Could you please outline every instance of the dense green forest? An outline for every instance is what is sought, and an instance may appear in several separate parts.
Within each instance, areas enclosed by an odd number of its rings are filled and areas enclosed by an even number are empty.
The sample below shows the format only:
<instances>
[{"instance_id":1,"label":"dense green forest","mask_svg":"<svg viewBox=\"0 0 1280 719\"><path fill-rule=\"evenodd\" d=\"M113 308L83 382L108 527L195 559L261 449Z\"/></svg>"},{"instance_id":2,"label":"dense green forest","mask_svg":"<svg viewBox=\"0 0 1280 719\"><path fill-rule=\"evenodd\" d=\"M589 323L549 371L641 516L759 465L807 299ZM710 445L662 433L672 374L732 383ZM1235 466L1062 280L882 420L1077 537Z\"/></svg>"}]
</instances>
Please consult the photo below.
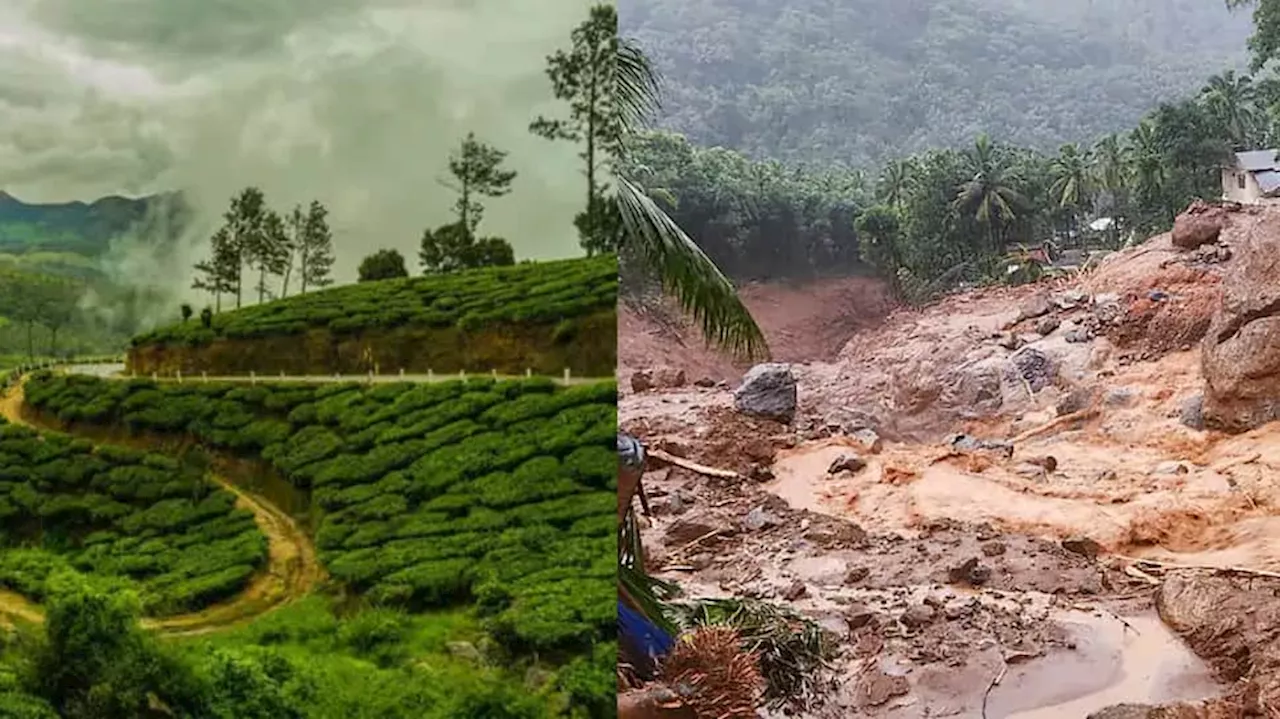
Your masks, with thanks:
<instances>
[{"instance_id":1,"label":"dense green forest","mask_svg":"<svg viewBox=\"0 0 1280 719\"><path fill-rule=\"evenodd\" d=\"M650 54L665 80L661 126L683 133L698 145L731 147L754 157L867 167L928 149L967 146L981 131L1013 145L1051 152L1064 142L1091 143L1106 134L1131 126L1152 107L1191 93L1212 74L1244 66L1251 24L1248 10L1229 12L1221 0L1132 0L1125 2L1030 0L808 0L771 4L754 0L645 0L620 7L620 33L636 40Z\"/></svg>"},{"instance_id":2,"label":"dense green forest","mask_svg":"<svg viewBox=\"0 0 1280 719\"><path fill-rule=\"evenodd\" d=\"M657 130L633 139L627 172L645 184L693 239L730 275L741 279L795 277L876 270L895 283L906 299L924 299L961 281L990 281L1007 278L1011 250L1019 245L1060 247L1087 244L1113 248L1169 228L1175 215L1196 198L1215 199L1221 196L1219 167L1234 148L1274 146L1280 124L1280 79L1266 71L1255 76L1224 70L1198 90L1149 110L1127 131L1106 135L1093 144L1066 144L1049 153L1018 146L996 135L978 134L960 148L935 149L890 160L878 168L854 169L753 160L732 149L699 147L679 135ZM1088 226L1099 217L1112 222L1094 231Z\"/></svg>"}]
</instances>

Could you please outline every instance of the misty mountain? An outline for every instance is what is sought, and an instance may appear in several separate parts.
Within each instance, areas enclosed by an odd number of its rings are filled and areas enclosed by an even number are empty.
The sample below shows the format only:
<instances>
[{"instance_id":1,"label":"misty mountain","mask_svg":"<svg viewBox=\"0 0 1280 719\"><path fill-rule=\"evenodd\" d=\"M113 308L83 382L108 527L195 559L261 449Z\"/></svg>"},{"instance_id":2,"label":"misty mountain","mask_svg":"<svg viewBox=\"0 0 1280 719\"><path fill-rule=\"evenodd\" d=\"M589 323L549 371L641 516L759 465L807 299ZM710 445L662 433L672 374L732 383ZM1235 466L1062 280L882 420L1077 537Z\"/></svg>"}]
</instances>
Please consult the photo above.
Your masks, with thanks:
<instances>
[{"instance_id":1,"label":"misty mountain","mask_svg":"<svg viewBox=\"0 0 1280 719\"><path fill-rule=\"evenodd\" d=\"M78 201L65 203L27 203L5 192L0 192L0 253L53 252L68 252L96 258L106 252L113 238L125 234L144 220L152 211L182 201L179 193L166 193L136 198L109 196L87 203Z\"/></svg>"},{"instance_id":2,"label":"misty mountain","mask_svg":"<svg viewBox=\"0 0 1280 719\"><path fill-rule=\"evenodd\" d=\"M1157 103L1194 93L1209 76L1247 64L1245 43L1252 30L1250 13L1226 11L1222 0L793 0L784 4L759 0L637 0L620 5L620 33L637 40L653 59L664 80L664 106L659 125L684 133L699 144L732 147L755 157L871 165L931 147L966 145L983 130L1003 141L1050 151L1067 141L1089 141L1113 131L1126 130Z\"/></svg>"}]
</instances>

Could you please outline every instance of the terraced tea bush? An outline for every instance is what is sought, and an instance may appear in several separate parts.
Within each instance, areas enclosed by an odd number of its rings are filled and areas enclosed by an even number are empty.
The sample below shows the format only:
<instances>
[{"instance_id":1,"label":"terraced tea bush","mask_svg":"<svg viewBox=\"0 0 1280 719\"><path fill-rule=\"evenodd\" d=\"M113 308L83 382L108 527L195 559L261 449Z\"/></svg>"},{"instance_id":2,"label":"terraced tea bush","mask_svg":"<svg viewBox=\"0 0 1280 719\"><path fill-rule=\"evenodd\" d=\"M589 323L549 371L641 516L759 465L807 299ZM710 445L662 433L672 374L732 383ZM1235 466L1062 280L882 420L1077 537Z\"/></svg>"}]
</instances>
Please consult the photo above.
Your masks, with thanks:
<instances>
[{"instance_id":1,"label":"terraced tea bush","mask_svg":"<svg viewBox=\"0 0 1280 719\"><path fill-rule=\"evenodd\" d=\"M415 610L474 601L488 620L489 630L510 648L544 650L579 646L613 636L615 619L616 535L616 384L608 382L563 388L546 379L496 381L489 378L424 384L329 385L124 382L45 373L32 378L25 389L28 403L62 422L124 425L134 430L192 435L208 445L267 461L296 486L309 488L320 517L315 541L332 576L375 602Z\"/></svg>"},{"instance_id":2,"label":"terraced tea bush","mask_svg":"<svg viewBox=\"0 0 1280 719\"><path fill-rule=\"evenodd\" d=\"M0 418L0 541L6 549L0 553L0 584L38 600L43 596L45 580L53 570L63 567L118 580L121 586L137 589L147 613L162 615L198 609L240 591L266 559L266 541L249 511L235 508L235 496L210 482L199 463L111 446L96 447L88 441L4 423Z\"/></svg>"},{"instance_id":3,"label":"terraced tea bush","mask_svg":"<svg viewBox=\"0 0 1280 719\"><path fill-rule=\"evenodd\" d=\"M326 329L339 334L414 325L430 328L456 327L467 331L494 324L551 324L557 327L547 340L563 339L572 332L571 319L614 308L617 295L617 259L613 254L589 258L529 263L430 276L354 284L310 293L215 315L209 328L195 321L173 325L134 338L134 346L161 343L203 344L219 338L249 338L298 334L310 329Z\"/></svg>"}]
</instances>

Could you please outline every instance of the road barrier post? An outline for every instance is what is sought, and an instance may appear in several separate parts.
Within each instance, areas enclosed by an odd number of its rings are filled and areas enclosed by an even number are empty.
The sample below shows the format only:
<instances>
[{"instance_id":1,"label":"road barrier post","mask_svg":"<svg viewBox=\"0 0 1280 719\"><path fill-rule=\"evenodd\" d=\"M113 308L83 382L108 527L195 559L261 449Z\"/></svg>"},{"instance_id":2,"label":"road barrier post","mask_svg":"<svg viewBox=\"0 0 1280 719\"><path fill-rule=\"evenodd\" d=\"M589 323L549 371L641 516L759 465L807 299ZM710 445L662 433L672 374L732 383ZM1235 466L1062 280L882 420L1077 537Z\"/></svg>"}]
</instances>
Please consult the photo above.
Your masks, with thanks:
<instances>
[{"instance_id":1,"label":"road barrier post","mask_svg":"<svg viewBox=\"0 0 1280 719\"><path fill-rule=\"evenodd\" d=\"M402 366L399 370L399 376L403 378L405 375L405 370Z\"/></svg>"},{"instance_id":2,"label":"road barrier post","mask_svg":"<svg viewBox=\"0 0 1280 719\"><path fill-rule=\"evenodd\" d=\"M251 384L256 384L257 383L256 372L253 370L250 371L250 376Z\"/></svg>"},{"instance_id":3,"label":"road barrier post","mask_svg":"<svg viewBox=\"0 0 1280 719\"><path fill-rule=\"evenodd\" d=\"M532 376L532 372L531 368L526 368L525 375L526 378L531 378Z\"/></svg>"},{"instance_id":4,"label":"road barrier post","mask_svg":"<svg viewBox=\"0 0 1280 719\"><path fill-rule=\"evenodd\" d=\"M176 379L179 384L181 384L183 380L181 371L176 369L175 373Z\"/></svg>"},{"instance_id":5,"label":"road barrier post","mask_svg":"<svg viewBox=\"0 0 1280 719\"><path fill-rule=\"evenodd\" d=\"M153 382L158 381L158 373L153 371L151 374L151 378Z\"/></svg>"},{"instance_id":6,"label":"road barrier post","mask_svg":"<svg viewBox=\"0 0 1280 719\"><path fill-rule=\"evenodd\" d=\"M427 375L428 381L432 381L433 379L433 371L430 367L427 370Z\"/></svg>"},{"instance_id":7,"label":"road barrier post","mask_svg":"<svg viewBox=\"0 0 1280 719\"><path fill-rule=\"evenodd\" d=\"M568 385L570 383L571 375L570 369L566 367L564 370L563 377L564 384Z\"/></svg>"},{"instance_id":8,"label":"road barrier post","mask_svg":"<svg viewBox=\"0 0 1280 719\"><path fill-rule=\"evenodd\" d=\"M282 370L280 370L280 375L279 375L282 380L285 376L285 372L282 368Z\"/></svg>"},{"instance_id":9,"label":"road barrier post","mask_svg":"<svg viewBox=\"0 0 1280 719\"><path fill-rule=\"evenodd\" d=\"M202 382L207 383L208 381L208 376L207 371L203 371L201 372Z\"/></svg>"},{"instance_id":10,"label":"road barrier post","mask_svg":"<svg viewBox=\"0 0 1280 719\"><path fill-rule=\"evenodd\" d=\"M459 373L459 378L460 380L464 380L466 379L466 375L465 370L460 370Z\"/></svg>"},{"instance_id":11,"label":"road barrier post","mask_svg":"<svg viewBox=\"0 0 1280 719\"><path fill-rule=\"evenodd\" d=\"M491 369L491 374L492 378L496 380L498 377L498 373L496 369Z\"/></svg>"}]
</instances>

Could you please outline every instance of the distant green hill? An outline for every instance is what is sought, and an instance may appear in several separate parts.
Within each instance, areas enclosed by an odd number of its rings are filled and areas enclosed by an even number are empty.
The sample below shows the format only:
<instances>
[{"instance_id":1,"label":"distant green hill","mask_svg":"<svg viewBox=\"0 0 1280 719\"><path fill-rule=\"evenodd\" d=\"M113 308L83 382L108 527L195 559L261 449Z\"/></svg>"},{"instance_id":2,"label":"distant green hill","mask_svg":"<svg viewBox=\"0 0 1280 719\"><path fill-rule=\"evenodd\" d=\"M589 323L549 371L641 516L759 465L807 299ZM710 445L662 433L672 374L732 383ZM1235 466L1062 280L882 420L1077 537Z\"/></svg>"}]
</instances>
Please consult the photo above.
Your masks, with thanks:
<instances>
[{"instance_id":1,"label":"distant green hill","mask_svg":"<svg viewBox=\"0 0 1280 719\"><path fill-rule=\"evenodd\" d=\"M0 192L0 254L51 253L72 253L89 257L98 257L106 252L112 239L128 232L147 217L150 212L163 206L182 202L179 193L166 193L131 199L117 196L104 197L90 203L80 202L42 204L25 202L5 192Z\"/></svg>"},{"instance_id":2,"label":"distant green hill","mask_svg":"<svg viewBox=\"0 0 1280 719\"><path fill-rule=\"evenodd\" d=\"M619 5L620 34L635 38L652 57L664 78L664 104L660 126L682 133L698 145L731 147L755 158L846 164L871 170L884 161L931 148L966 146L983 130L999 141L1051 151L1066 142L1081 142L1130 128L1159 101L1180 98L1199 89L1210 76L1246 63L1245 43L1252 30L1250 12L1228 12L1222 0L796 0L787 3L755 0L638 0Z\"/></svg>"}]
</instances>

